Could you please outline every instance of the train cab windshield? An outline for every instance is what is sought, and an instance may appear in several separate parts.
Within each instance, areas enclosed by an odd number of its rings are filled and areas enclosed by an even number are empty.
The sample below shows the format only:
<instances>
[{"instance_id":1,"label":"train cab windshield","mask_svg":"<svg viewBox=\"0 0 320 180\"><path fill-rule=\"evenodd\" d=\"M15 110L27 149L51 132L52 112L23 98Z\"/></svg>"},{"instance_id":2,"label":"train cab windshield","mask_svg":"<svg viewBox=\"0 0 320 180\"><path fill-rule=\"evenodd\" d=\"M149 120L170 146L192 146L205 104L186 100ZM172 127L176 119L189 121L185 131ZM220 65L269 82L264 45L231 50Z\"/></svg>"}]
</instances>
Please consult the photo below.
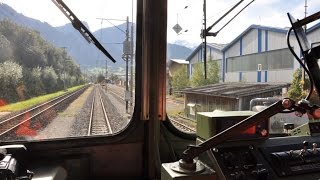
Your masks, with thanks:
<instances>
[{"instance_id":1,"label":"train cab windshield","mask_svg":"<svg viewBox=\"0 0 320 180\"><path fill-rule=\"evenodd\" d=\"M231 179L285 179L289 177L303 178L303 174L318 177L319 164L318 149L320 127L320 101L319 96L320 84L318 60L320 56L320 17L318 1L283 1L227 0L223 1L205 0L201 1L183 0L96 0L87 1L67 0L0 0L0 177L11 177L43 178L43 173L51 172L51 179L58 177L65 179L117 178L132 179L159 179L170 180L179 177L200 178L204 177L224 180ZM17 163L22 171L12 169ZM1 162L11 164L2 169ZM7 149L9 153L2 153L2 149Z\"/></svg>"},{"instance_id":2,"label":"train cab windshield","mask_svg":"<svg viewBox=\"0 0 320 180\"><path fill-rule=\"evenodd\" d=\"M112 135L123 131L129 123L132 117L135 101L135 61L134 52L136 25L136 1L119 1L115 3L111 1L99 1L83 3L76 1L52 1L1 1L1 42L2 46L0 63L1 73L1 140L9 141L20 140L38 140L99 135Z\"/></svg>"}]
</instances>

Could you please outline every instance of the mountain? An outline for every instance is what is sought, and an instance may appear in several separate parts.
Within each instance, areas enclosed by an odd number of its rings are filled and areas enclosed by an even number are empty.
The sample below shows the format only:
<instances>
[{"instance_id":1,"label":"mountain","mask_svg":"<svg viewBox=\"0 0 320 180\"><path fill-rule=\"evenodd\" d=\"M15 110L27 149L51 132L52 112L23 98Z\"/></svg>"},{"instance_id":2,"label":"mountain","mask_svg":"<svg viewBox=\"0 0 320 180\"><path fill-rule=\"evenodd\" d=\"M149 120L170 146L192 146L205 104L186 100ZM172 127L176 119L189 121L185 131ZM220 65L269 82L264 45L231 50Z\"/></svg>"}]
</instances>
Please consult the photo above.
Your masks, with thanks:
<instances>
[{"instance_id":1,"label":"mountain","mask_svg":"<svg viewBox=\"0 0 320 180\"><path fill-rule=\"evenodd\" d=\"M52 26L45 22L42 22L38 20L24 16L23 14L18 13L13 9L9 6L1 2L0 7L0 19L7 19L20 25L26 26L39 32L44 39L58 47L65 47L68 52L79 64L84 65L89 65L91 64L88 60L92 59L92 53L87 53L92 51L97 54L96 48L86 42L82 36L76 30L63 32L63 27L59 28L52 27Z\"/></svg>"},{"instance_id":2,"label":"mountain","mask_svg":"<svg viewBox=\"0 0 320 180\"><path fill-rule=\"evenodd\" d=\"M183 46L176 44L172 44L168 43L167 46L167 59L185 59L190 55L192 51L191 49L184 46Z\"/></svg>"},{"instance_id":3,"label":"mountain","mask_svg":"<svg viewBox=\"0 0 320 180\"><path fill-rule=\"evenodd\" d=\"M104 61L108 58L98 50L93 44L89 44L81 35L78 31L74 29L71 23L64 25L65 26L53 27L46 22L42 22L38 20L27 17L20 13L18 13L12 8L4 3L0 3L0 19L8 19L18 24L34 29L40 33L42 37L51 43L58 47L65 48L72 57L74 59L81 65L94 67L98 65L99 66L104 66ZM125 61L122 60L122 49L123 45L121 44L125 38L125 33L126 25L125 23L115 27L104 28L94 32L93 33L100 42L111 55L116 59L117 63L113 63L108 60L108 65L116 68L120 67L124 67ZM168 44L167 48L168 59L175 58L186 58L190 54L192 50L186 47L180 45L174 44ZM85 26L89 28L88 24L84 22Z\"/></svg>"}]
</instances>

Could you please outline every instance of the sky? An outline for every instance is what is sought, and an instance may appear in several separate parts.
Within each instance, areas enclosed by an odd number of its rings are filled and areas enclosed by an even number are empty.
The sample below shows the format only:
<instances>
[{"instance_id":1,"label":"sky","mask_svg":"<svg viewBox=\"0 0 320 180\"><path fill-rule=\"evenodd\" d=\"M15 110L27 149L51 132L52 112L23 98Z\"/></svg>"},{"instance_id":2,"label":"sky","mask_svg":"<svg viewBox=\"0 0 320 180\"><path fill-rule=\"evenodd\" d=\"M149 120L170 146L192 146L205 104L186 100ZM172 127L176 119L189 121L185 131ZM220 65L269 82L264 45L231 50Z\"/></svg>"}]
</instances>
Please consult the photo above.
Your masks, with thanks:
<instances>
[{"instance_id":1,"label":"sky","mask_svg":"<svg viewBox=\"0 0 320 180\"><path fill-rule=\"evenodd\" d=\"M217 37L209 37L207 42L216 43L229 43L248 27L253 24L283 28L290 26L286 13L289 12L296 18L301 19L304 17L305 5L305 0L256 0L241 13L219 33ZM194 47L201 43L200 32L202 27L203 17L203 0L168 0L168 21L167 25L168 29L167 34L168 42L173 43L178 42L190 47ZM77 16L81 20L87 22L91 31L95 31L102 27L114 26L107 21L102 21L96 18L117 19L120 21L111 21L115 25L123 23L127 15L132 22L132 2L133 4L133 13L136 14L136 0L92 0L88 1L80 0L63 0ZM48 23L53 26L60 26L70 22L50 0L0 0L0 2L5 3L12 7L18 12L35 19ZM211 25L221 16L240 0L206 0L207 4L207 26ZM244 0L238 8L237 8L213 28L211 32L217 31L236 13L252 0ZM308 15L319 11L320 4L320 0L308 0ZM178 35L172 28L177 22L182 28L182 33Z\"/></svg>"}]
</instances>

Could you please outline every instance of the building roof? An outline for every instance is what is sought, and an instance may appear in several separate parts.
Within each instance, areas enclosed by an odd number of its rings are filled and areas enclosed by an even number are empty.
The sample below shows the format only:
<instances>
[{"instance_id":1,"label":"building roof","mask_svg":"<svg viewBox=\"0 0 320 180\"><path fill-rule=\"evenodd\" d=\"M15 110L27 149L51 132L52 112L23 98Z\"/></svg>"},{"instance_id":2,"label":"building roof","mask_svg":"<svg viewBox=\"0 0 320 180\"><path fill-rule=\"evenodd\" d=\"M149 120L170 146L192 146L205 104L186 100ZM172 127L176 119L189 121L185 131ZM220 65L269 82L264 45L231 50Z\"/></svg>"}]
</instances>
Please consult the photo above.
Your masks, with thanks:
<instances>
[{"instance_id":1,"label":"building roof","mask_svg":"<svg viewBox=\"0 0 320 180\"><path fill-rule=\"evenodd\" d=\"M173 62L180 64L189 64L189 61L187 61L184 59L170 59L170 63Z\"/></svg>"},{"instance_id":2,"label":"building roof","mask_svg":"<svg viewBox=\"0 0 320 180\"><path fill-rule=\"evenodd\" d=\"M320 22L311 27L307 29L307 33L310 33L315 30L319 28L320 26Z\"/></svg>"},{"instance_id":3,"label":"building roof","mask_svg":"<svg viewBox=\"0 0 320 180\"><path fill-rule=\"evenodd\" d=\"M254 95L263 93L267 92L271 92L275 90L281 90L282 88L289 87L289 83L236 83L217 83L219 84L215 84L201 87L193 88L189 88L181 90L182 93L191 94L198 94L212 96L226 97L233 98L237 98Z\"/></svg>"},{"instance_id":4,"label":"building roof","mask_svg":"<svg viewBox=\"0 0 320 180\"><path fill-rule=\"evenodd\" d=\"M208 46L217 50L221 50L220 51L228 44L224 44L212 43L207 43L207 47Z\"/></svg>"},{"instance_id":5,"label":"building roof","mask_svg":"<svg viewBox=\"0 0 320 180\"><path fill-rule=\"evenodd\" d=\"M228 49L234 44L242 37L247 34L247 33L253 29L258 29L270 31L282 33L286 34L288 31L288 29L286 28L282 28L266 26L256 25L254 24L250 26L238 36L235 39L222 49L222 51L224 51Z\"/></svg>"},{"instance_id":6,"label":"building roof","mask_svg":"<svg viewBox=\"0 0 320 180\"><path fill-rule=\"evenodd\" d=\"M222 51L222 49L227 45L225 44L209 43L207 43L207 46L214 49L218 51ZM187 57L186 61L190 61L193 56L203 47L203 44L202 43Z\"/></svg>"}]
</instances>

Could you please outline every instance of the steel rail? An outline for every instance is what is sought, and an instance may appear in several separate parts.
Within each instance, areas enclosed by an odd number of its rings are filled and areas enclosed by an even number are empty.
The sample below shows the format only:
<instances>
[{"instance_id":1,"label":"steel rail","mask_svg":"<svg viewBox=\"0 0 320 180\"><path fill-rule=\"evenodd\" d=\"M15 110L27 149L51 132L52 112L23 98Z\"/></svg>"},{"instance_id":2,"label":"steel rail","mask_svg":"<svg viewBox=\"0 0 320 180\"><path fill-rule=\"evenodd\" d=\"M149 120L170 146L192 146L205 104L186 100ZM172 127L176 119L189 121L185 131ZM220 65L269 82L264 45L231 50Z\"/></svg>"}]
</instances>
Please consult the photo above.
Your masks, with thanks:
<instances>
[{"instance_id":1,"label":"steel rail","mask_svg":"<svg viewBox=\"0 0 320 180\"><path fill-rule=\"evenodd\" d=\"M30 109L16 115L5 120L1 122L0 123L0 136L1 136L9 132L26 122L29 121L34 118L55 107L63 102L68 99L72 97L73 97L86 88L88 87L86 86L74 92L73 92L65 94L54 99L49 101ZM35 111L46 106L47 105L49 105L49 107L47 107L34 114L27 118L21 121L21 119L25 114L34 112ZM15 120L19 122L14 122Z\"/></svg>"},{"instance_id":2,"label":"steel rail","mask_svg":"<svg viewBox=\"0 0 320 180\"><path fill-rule=\"evenodd\" d=\"M98 92L99 90L100 103L101 103L104 114L105 119L107 126L109 130L109 133L112 134L113 133L111 127L108 117L106 111L104 104L102 100L101 94L99 89Z\"/></svg>"},{"instance_id":3,"label":"steel rail","mask_svg":"<svg viewBox=\"0 0 320 180\"><path fill-rule=\"evenodd\" d=\"M91 135L96 135L101 134L105 131L104 130L99 130L101 131L100 133L98 128L105 127L109 135L113 133L109 119L101 96L100 89L101 88L95 87L94 91L93 100L91 107L90 118L89 123L88 136ZM95 103L96 103L99 102L101 106L103 114L104 117L102 118L104 119L103 124L99 124L100 121L101 123L101 119L94 117L95 107L96 107ZM96 99L97 97L98 95L98 99ZM98 113L98 110L97 111Z\"/></svg>"},{"instance_id":4,"label":"steel rail","mask_svg":"<svg viewBox=\"0 0 320 180\"><path fill-rule=\"evenodd\" d=\"M117 93L116 93L113 91L109 89L109 92L114 95L118 97L120 99L124 101L125 101L125 98Z\"/></svg>"},{"instance_id":5,"label":"steel rail","mask_svg":"<svg viewBox=\"0 0 320 180\"><path fill-rule=\"evenodd\" d=\"M90 115L89 124L88 131L87 135L90 136L91 134L92 128L93 114L94 110L95 96L95 90L94 88L93 97L93 98L91 106Z\"/></svg>"},{"instance_id":6,"label":"steel rail","mask_svg":"<svg viewBox=\"0 0 320 180\"><path fill-rule=\"evenodd\" d=\"M172 124L174 124L178 127L179 127L183 130L187 130L189 132L194 133L197 131L195 129L191 128L188 126L184 124L183 124L180 122L171 118L170 121L174 123Z\"/></svg>"}]
</instances>

